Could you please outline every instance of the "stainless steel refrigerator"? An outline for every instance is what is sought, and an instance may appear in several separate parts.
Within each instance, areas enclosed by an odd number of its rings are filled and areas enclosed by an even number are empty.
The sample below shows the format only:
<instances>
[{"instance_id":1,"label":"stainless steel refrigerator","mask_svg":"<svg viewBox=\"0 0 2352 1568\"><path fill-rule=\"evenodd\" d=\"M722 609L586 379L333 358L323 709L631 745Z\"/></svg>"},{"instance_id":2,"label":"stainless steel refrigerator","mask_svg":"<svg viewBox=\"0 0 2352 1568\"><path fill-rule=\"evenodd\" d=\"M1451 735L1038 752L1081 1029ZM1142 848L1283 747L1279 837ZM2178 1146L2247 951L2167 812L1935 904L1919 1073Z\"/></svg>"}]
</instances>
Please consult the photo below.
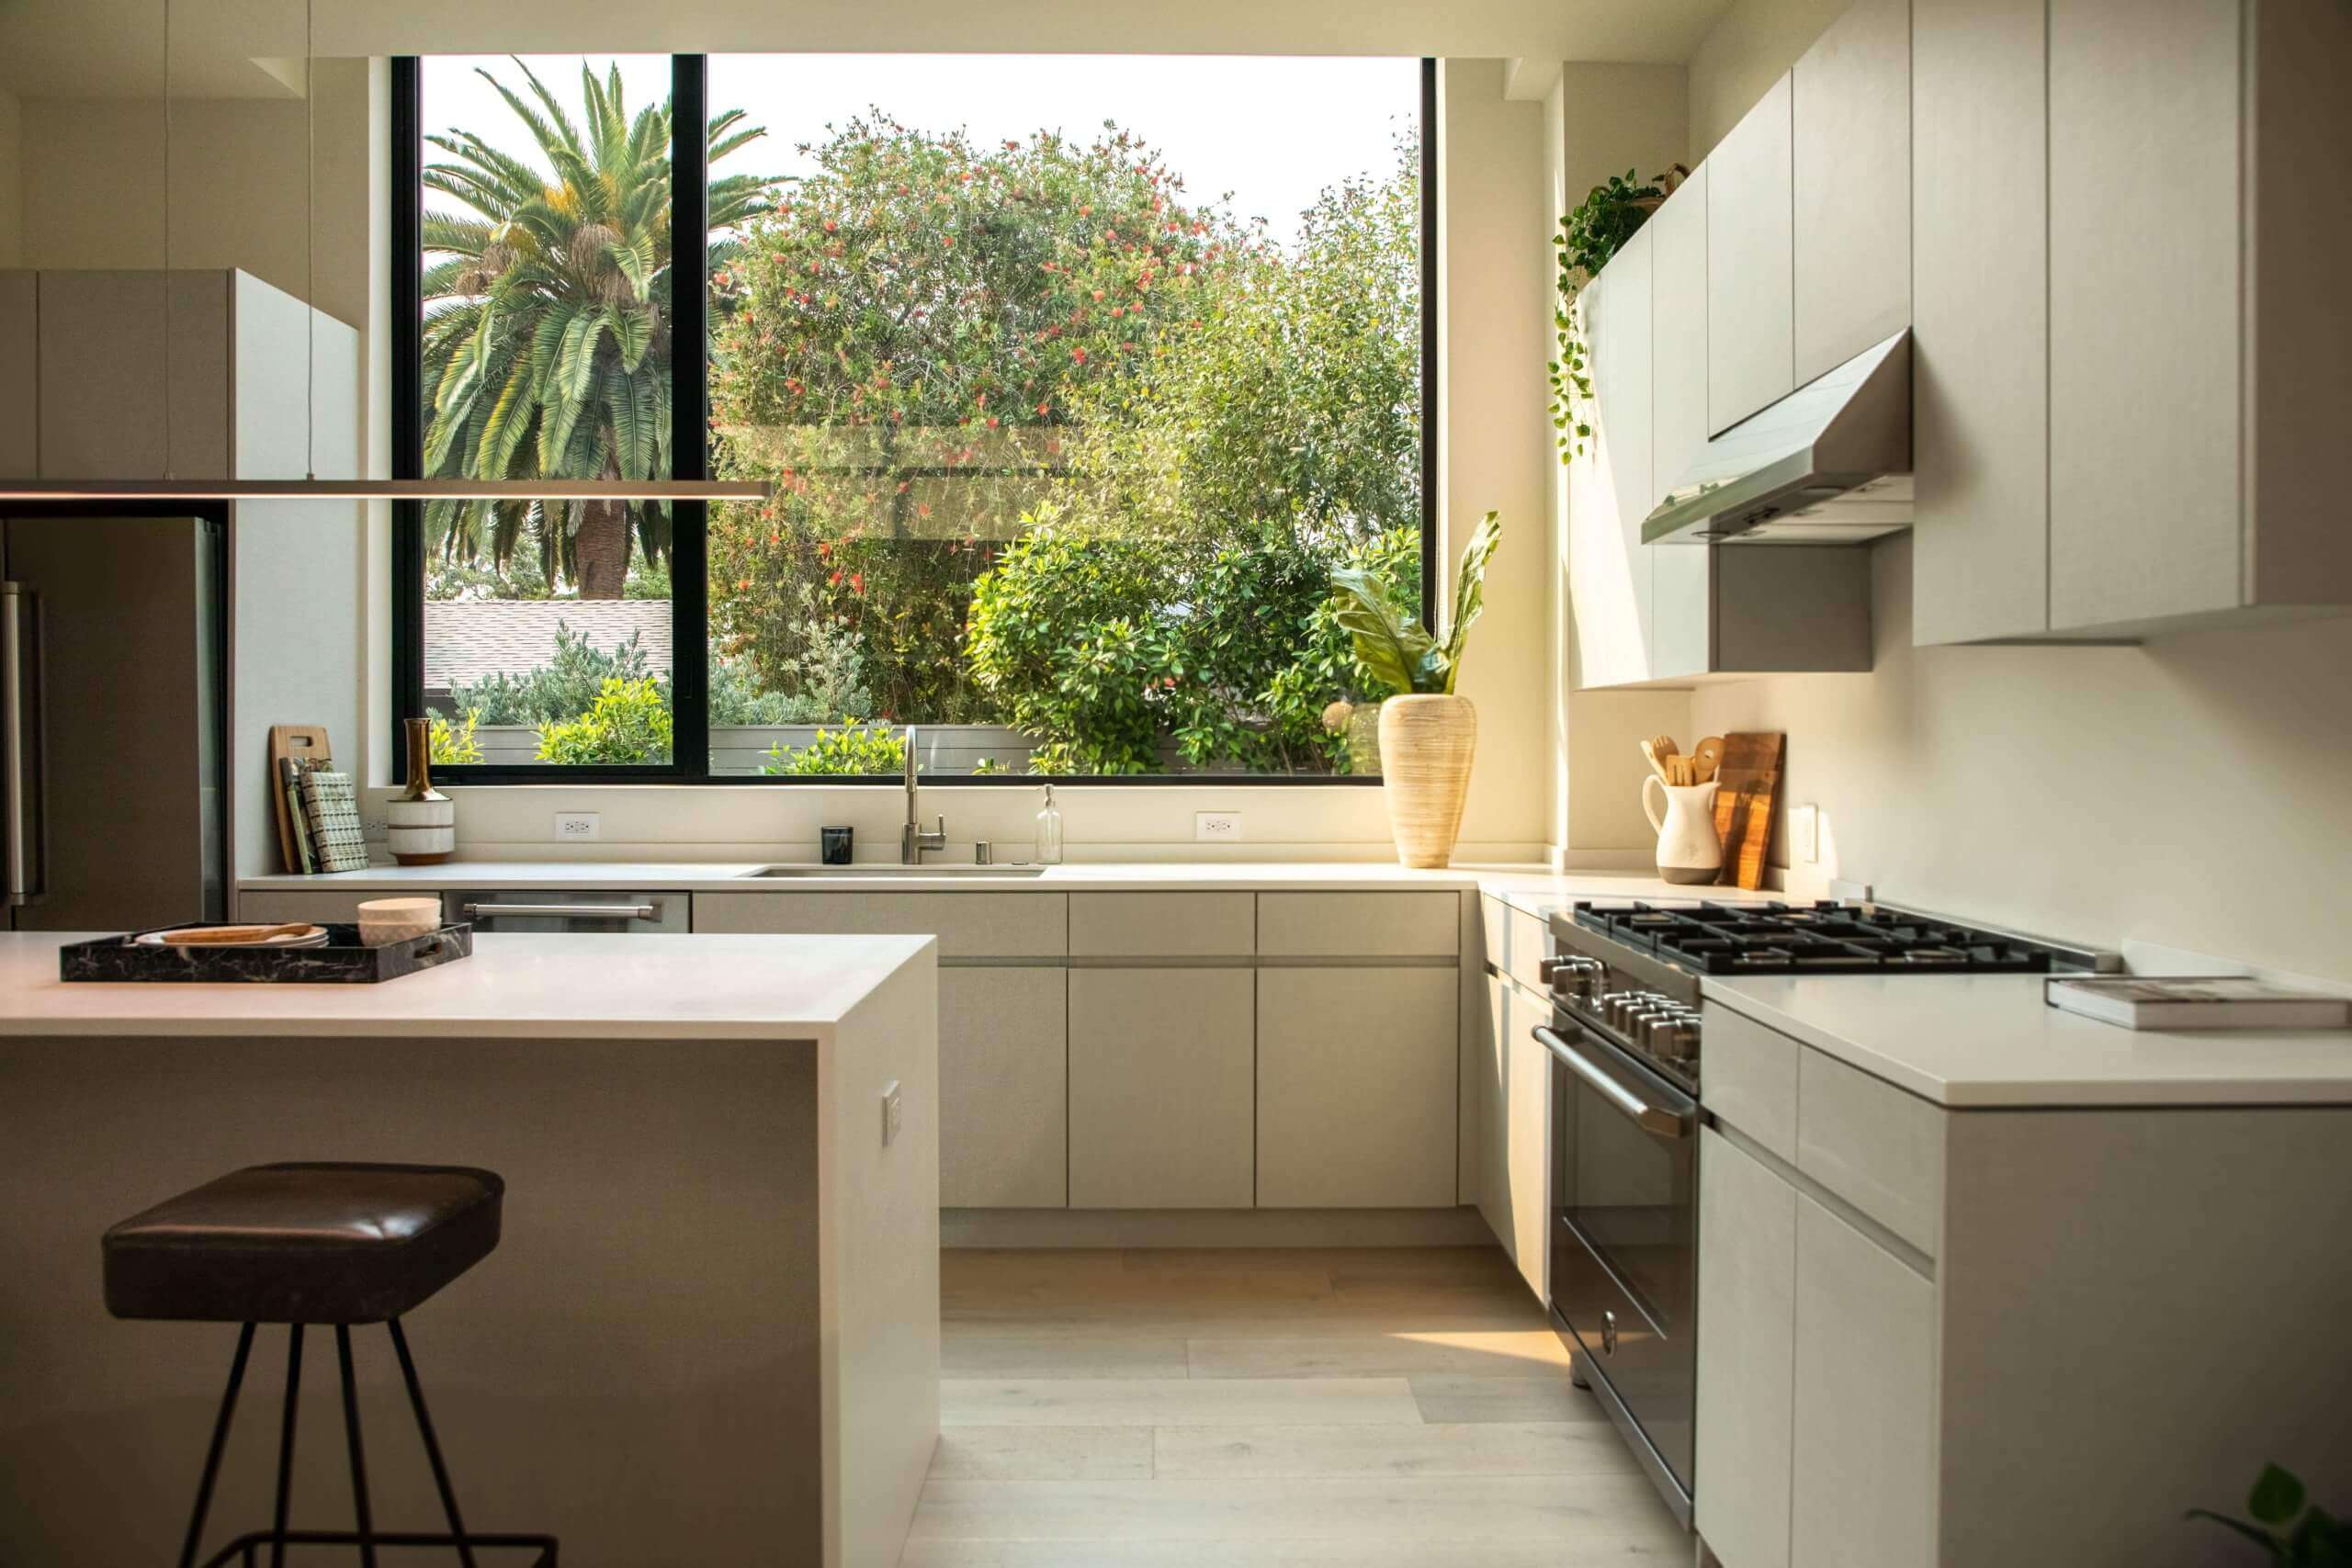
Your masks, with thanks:
<instances>
[{"instance_id":1,"label":"stainless steel refrigerator","mask_svg":"<svg viewBox=\"0 0 2352 1568\"><path fill-rule=\"evenodd\" d=\"M32 513L0 509L0 818L9 930L117 931L221 918L225 896L225 525L218 517Z\"/></svg>"}]
</instances>

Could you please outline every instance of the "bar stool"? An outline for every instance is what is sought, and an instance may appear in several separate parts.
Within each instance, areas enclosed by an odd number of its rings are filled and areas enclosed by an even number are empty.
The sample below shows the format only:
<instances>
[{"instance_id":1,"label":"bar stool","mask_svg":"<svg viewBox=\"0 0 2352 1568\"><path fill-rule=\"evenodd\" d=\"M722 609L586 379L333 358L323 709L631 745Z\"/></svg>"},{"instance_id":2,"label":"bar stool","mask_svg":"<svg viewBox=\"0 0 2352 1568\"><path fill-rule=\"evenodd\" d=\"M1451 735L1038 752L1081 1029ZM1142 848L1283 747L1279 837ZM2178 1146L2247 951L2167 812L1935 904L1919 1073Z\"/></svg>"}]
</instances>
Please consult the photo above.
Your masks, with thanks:
<instances>
[{"instance_id":1,"label":"bar stool","mask_svg":"<svg viewBox=\"0 0 2352 1568\"><path fill-rule=\"evenodd\" d=\"M353 1545L371 1568L379 1548L447 1547L474 1568L476 1548L537 1550L531 1568L555 1568L558 1540L548 1535L467 1533L400 1319L493 1250L499 1240L503 1181L491 1171L466 1168L324 1163L268 1165L242 1169L168 1200L110 1228L103 1238L105 1303L117 1318L239 1323L241 1327L178 1564L195 1568L211 1496L256 1327L263 1323L290 1325L272 1528L242 1535L204 1561L205 1568L241 1559L249 1568L265 1544L273 1568L281 1568L287 1545ZM379 1532L371 1518L351 1351L350 1325L379 1322L389 1330L448 1527L447 1533ZM304 1327L312 1324L334 1325L356 1529L349 1531L288 1530L288 1513Z\"/></svg>"}]
</instances>

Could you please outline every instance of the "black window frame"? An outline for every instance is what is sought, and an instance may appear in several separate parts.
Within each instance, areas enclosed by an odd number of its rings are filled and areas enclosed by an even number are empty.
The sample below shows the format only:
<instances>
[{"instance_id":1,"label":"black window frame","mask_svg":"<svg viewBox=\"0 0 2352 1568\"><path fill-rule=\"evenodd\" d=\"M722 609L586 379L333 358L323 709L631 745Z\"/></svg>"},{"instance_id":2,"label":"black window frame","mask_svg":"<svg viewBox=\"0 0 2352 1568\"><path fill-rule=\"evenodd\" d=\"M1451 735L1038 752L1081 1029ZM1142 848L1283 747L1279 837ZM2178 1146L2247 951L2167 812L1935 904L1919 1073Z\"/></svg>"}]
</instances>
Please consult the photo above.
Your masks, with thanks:
<instances>
[{"instance_id":1,"label":"black window frame","mask_svg":"<svg viewBox=\"0 0 2352 1568\"><path fill-rule=\"evenodd\" d=\"M435 764L437 780L458 785L666 784L739 785L899 785L896 777L875 775L793 776L717 774L708 771L707 502L673 502L672 564L672 761L658 765ZM393 479L423 479L422 362L422 240L424 141L421 56L390 59L390 467ZM1438 62L1423 58L1419 81L1422 618L1436 625L1441 512L1438 459ZM707 159L682 156L682 144L701 152L707 116L707 55L672 55L673 316L678 321L700 320L707 313L708 279L701 264L678 265L677 248L691 235L699 248L707 227ZM404 720L424 715L425 534L422 502L392 502L392 755L401 755ZM707 333L674 333L673 354L673 478L709 479ZM1377 775L1194 773L1118 775L963 774L935 782L956 787L1028 787L1039 784L1350 786L1378 785Z\"/></svg>"}]
</instances>

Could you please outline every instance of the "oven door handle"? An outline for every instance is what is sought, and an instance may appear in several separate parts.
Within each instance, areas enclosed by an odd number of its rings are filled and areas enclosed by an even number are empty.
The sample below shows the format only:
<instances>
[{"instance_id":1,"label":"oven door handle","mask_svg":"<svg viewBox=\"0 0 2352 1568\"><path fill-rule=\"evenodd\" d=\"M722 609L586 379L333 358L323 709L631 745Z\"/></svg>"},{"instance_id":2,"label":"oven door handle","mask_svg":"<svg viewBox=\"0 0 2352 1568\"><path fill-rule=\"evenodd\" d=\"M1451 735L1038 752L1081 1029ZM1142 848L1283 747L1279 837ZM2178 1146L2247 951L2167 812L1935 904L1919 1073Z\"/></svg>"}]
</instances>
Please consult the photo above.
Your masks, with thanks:
<instances>
[{"instance_id":1,"label":"oven door handle","mask_svg":"<svg viewBox=\"0 0 2352 1568\"><path fill-rule=\"evenodd\" d=\"M1696 1125L1696 1115L1651 1103L1579 1051L1569 1040L1549 1027L1536 1026L1532 1035L1557 1059L1645 1131L1668 1139L1682 1139L1690 1136Z\"/></svg>"}]
</instances>

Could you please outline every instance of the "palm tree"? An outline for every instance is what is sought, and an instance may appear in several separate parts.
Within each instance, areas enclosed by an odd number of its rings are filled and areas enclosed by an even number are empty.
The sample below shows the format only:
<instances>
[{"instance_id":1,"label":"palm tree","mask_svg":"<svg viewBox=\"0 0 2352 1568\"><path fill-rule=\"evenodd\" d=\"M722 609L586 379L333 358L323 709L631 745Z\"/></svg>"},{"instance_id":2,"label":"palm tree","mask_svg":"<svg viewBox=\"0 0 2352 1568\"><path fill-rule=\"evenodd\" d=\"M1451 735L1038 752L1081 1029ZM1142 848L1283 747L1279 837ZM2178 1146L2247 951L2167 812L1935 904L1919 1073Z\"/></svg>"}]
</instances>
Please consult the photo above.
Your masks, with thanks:
<instances>
[{"instance_id":1,"label":"palm tree","mask_svg":"<svg viewBox=\"0 0 2352 1568\"><path fill-rule=\"evenodd\" d=\"M667 102L628 116L617 67L603 82L582 62L581 125L519 59L534 103L481 71L536 141L555 179L465 130L425 139L450 159L426 165L423 183L469 209L470 216L428 211L423 219L424 321L422 384L427 404L424 472L431 478L646 479L671 473L671 110ZM570 581L583 598L620 598L634 544L649 561L667 558L671 518L662 503L433 502L426 508L428 547L458 559L486 552L502 567L526 536L535 543L547 576ZM728 231L766 207L776 179L734 175L709 182L710 231ZM710 164L765 133L732 109L711 118L705 144ZM707 242L708 269L723 266L735 243Z\"/></svg>"}]
</instances>

